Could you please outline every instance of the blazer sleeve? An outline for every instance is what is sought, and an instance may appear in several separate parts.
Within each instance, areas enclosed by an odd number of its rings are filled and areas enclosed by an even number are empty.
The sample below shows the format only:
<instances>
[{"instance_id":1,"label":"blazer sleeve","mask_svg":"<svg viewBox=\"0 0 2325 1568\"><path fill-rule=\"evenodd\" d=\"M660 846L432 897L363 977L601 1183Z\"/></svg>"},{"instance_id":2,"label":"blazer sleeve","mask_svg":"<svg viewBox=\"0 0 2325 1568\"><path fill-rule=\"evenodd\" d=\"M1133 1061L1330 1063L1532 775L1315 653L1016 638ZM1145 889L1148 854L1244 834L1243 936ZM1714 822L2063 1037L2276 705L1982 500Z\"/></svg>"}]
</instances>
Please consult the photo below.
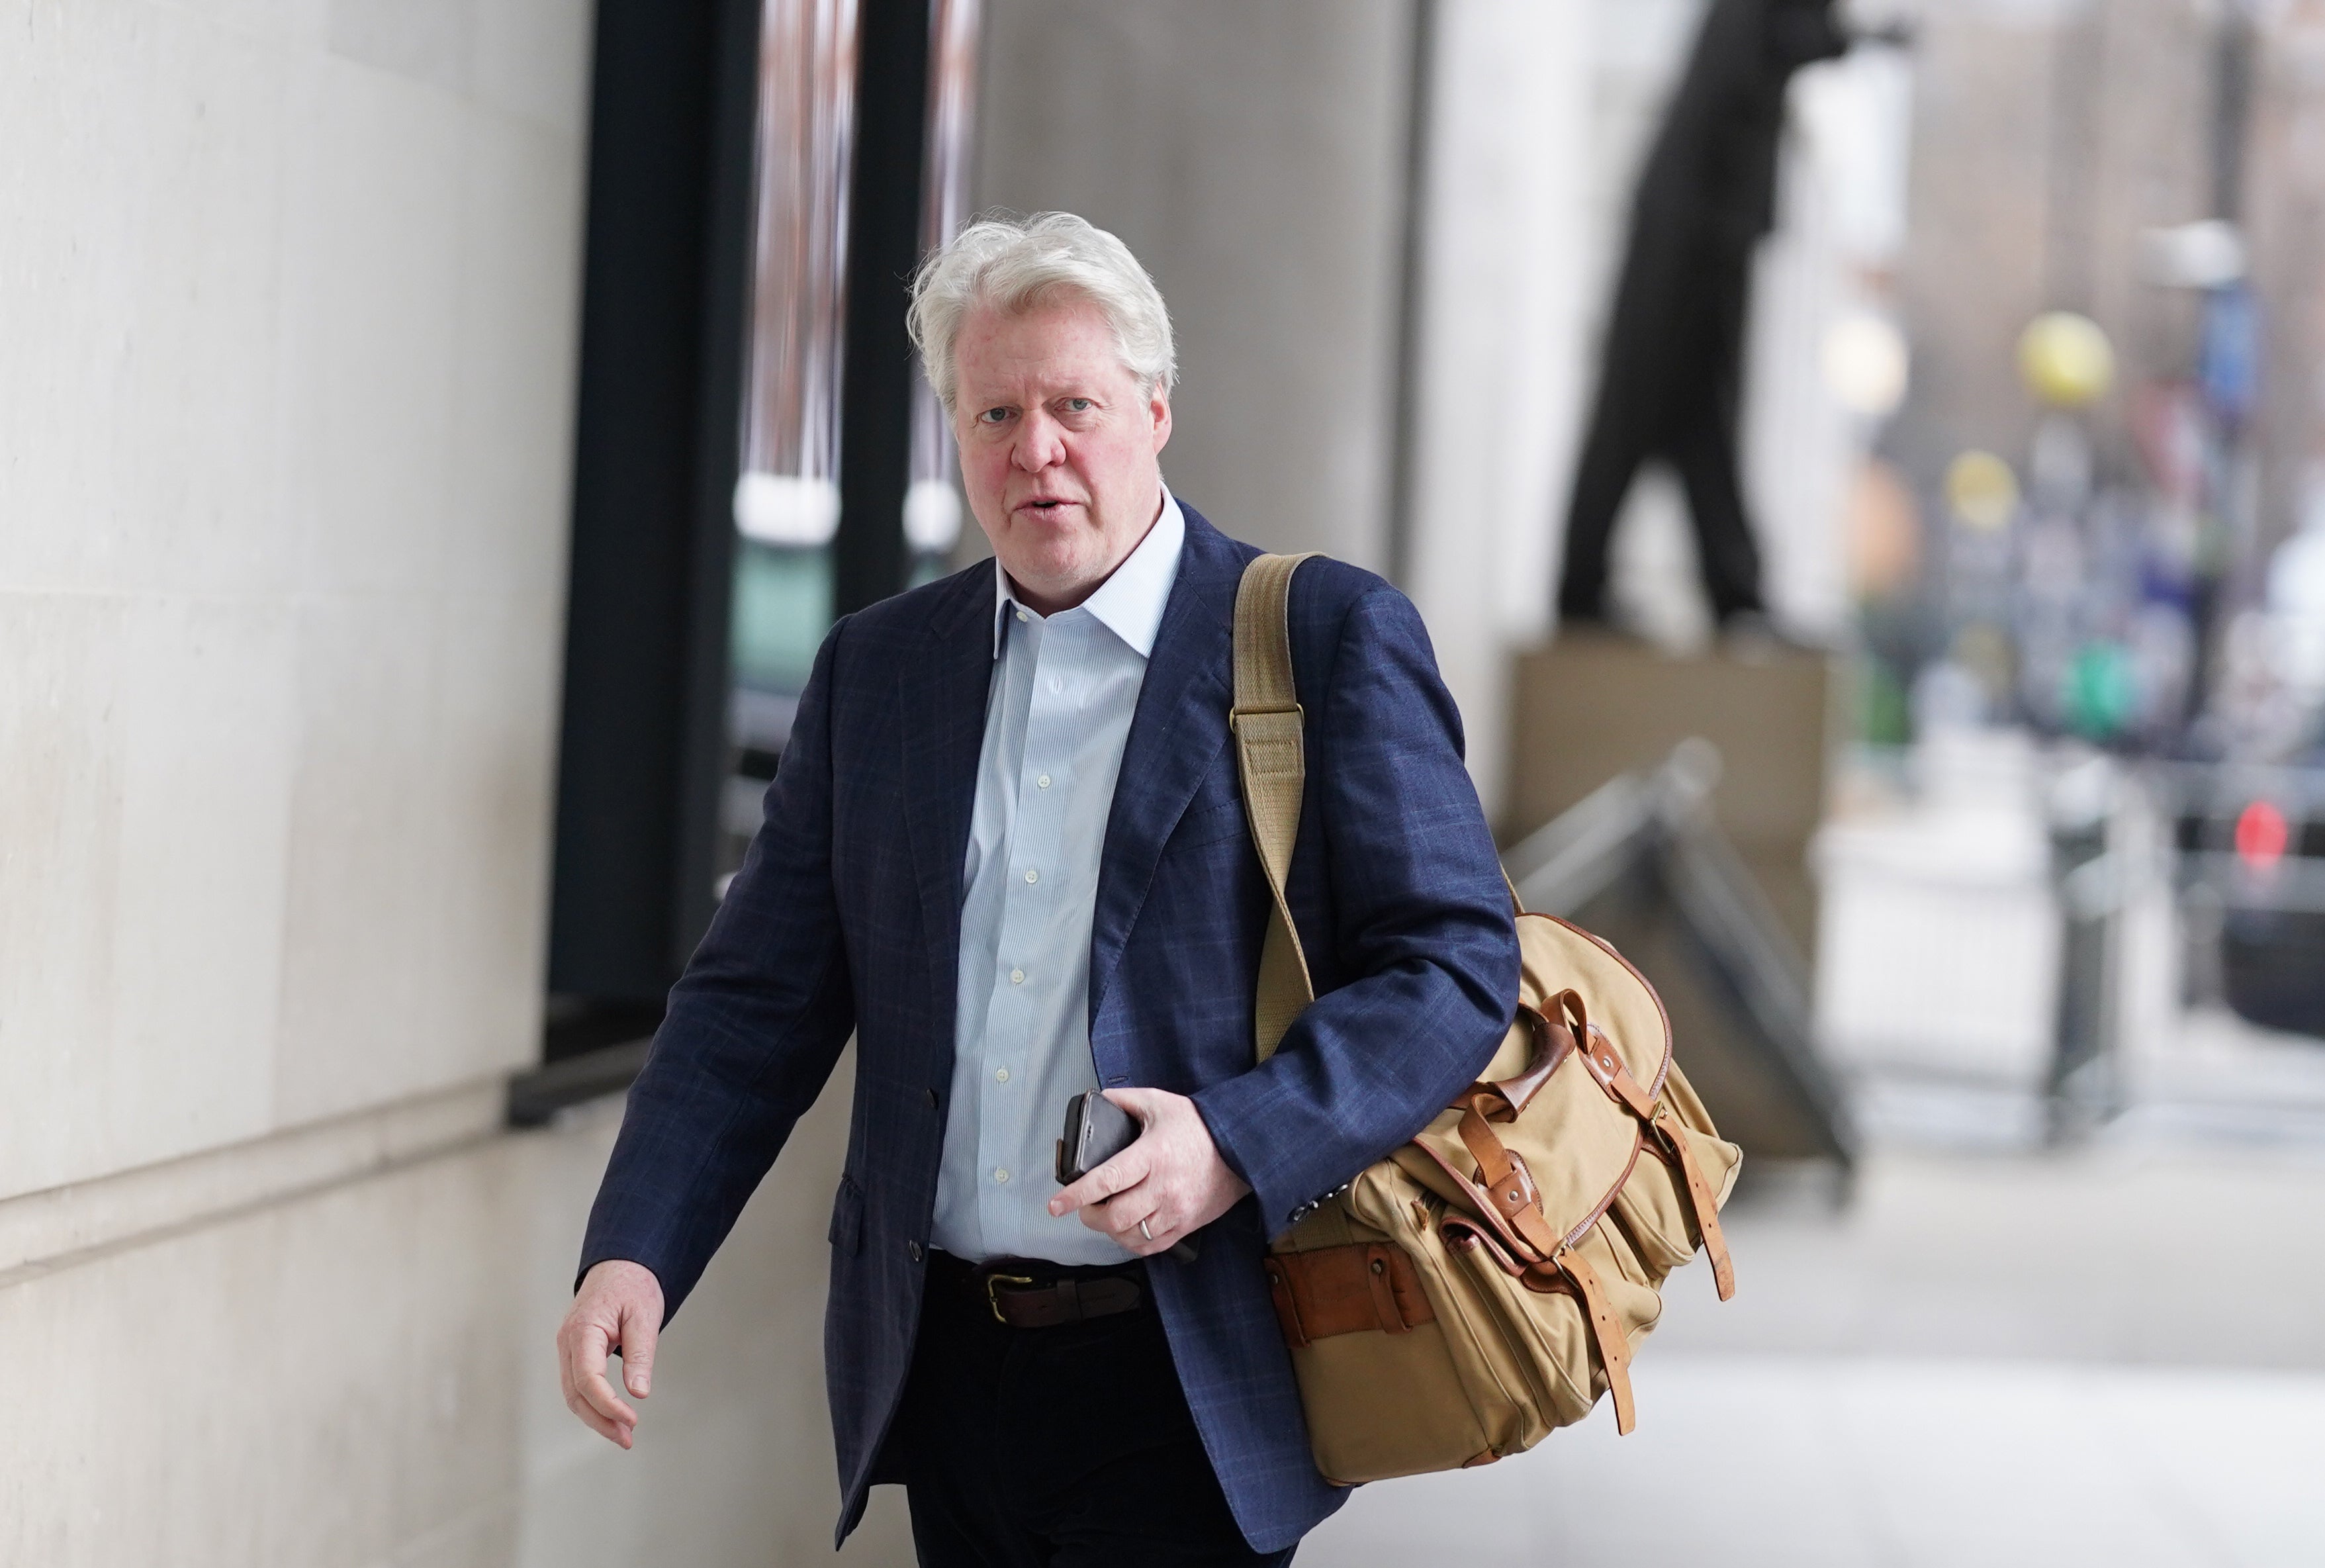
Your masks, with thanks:
<instances>
[{"instance_id":1,"label":"blazer sleeve","mask_svg":"<svg viewBox=\"0 0 2325 1568\"><path fill-rule=\"evenodd\" d=\"M1267 1232L1286 1229L1299 1207L1329 1192L1417 1132L1486 1067L1514 1016L1521 969L1513 914L1494 843L1462 757L1459 712L1439 675L1421 617L1403 593L1378 583L1354 601L1343 621L1320 708L1308 724L1310 783L1304 810L1320 812L1336 951L1348 980L1307 1007L1267 1062L1194 1096L1224 1159L1254 1188Z\"/></svg>"},{"instance_id":2,"label":"blazer sleeve","mask_svg":"<svg viewBox=\"0 0 2325 1568\"><path fill-rule=\"evenodd\" d=\"M801 1115L818 1097L854 1025L854 998L831 873L833 812L831 717L834 670L847 622L842 620L820 648L777 773L766 794L764 821L701 943L670 995L668 1010L629 1096L622 1127L588 1222L580 1273L607 1258L636 1261L656 1274L671 1316L691 1289Z\"/></svg>"}]
</instances>

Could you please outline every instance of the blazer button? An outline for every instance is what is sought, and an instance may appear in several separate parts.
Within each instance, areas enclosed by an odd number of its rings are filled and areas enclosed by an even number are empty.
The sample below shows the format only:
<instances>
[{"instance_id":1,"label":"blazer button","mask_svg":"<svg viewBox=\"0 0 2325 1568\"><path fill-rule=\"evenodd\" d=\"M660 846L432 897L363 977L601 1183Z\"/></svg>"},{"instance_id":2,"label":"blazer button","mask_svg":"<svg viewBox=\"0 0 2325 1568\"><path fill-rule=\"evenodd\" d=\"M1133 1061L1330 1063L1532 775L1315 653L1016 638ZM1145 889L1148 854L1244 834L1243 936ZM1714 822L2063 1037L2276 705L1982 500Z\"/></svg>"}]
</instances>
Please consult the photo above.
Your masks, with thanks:
<instances>
[{"instance_id":1,"label":"blazer button","mask_svg":"<svg viewBox=\"0 0 2325 1568\"><path fill-rule=\"evenodd\" d=\"M938 1108L940 1101L938 1090L932 1087L929 1087L924 1091L926 1101L930 1109L933 1109Z\"/></svg>"},{"instance_id":2,"label":"blazer button","mask_svg":"<svg viewBox=\"0 0 2325 1568\"><path fill-rule=\"evenodd\" d=\"M907 1243L908 1256L912 1262L918 1264L923 1260L923 1248L918 1240L912 1240Z\"/></svg>"}]
</instances>

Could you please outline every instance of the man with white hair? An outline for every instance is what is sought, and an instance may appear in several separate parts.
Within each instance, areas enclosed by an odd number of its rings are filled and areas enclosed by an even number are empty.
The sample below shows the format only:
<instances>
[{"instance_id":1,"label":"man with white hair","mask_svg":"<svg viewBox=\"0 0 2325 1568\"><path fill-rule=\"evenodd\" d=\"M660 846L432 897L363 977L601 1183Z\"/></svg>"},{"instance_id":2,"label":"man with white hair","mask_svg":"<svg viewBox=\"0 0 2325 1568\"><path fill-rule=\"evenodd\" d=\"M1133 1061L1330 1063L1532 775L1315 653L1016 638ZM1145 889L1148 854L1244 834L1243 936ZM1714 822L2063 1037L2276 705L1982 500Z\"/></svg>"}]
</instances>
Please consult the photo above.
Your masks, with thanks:
<instances>
[{"instance_id":1,"label":"man with white hair","mask_svg":"<svg viewBox=\"0 0 2325 1568\"><path fill-rule=\"evenodd\" d=\"M914 283L911 320L930 379L951 416L968 499L997 559L842 618L820 650L754 846L681 980L637 1083L587 1232L579 1294L558 1339L568 1404L593 1430L630 1447L657 1339L854 1034L857 1052L850 1145L832 1212L827 1366L847 1536L875 1482L903 1483L923 1564L1279 1563L1347 1494L1317 1472L1262 1261L1269 1239L1414 1132L1483 1069L1511 1018L1519 971L1514 927L1494 849L1461 760L1459 722L1411 603L1375 575L1319 559L1296 574L1289 617L1309 775L1288 895L1318 993L1265 1063L1254 1062L1252 1007L1271 895L1249 839L1228 728L1235 592L1255 549L1223 536L1162 483L1175 366L1170 319L1150 278L1119 240L1068 214L977 222L927 263ZM1051 1152L1070 1096L1100 1089L1142 1128L1128 1149L1061 1190Z\"/></svg>"}]
</instances>

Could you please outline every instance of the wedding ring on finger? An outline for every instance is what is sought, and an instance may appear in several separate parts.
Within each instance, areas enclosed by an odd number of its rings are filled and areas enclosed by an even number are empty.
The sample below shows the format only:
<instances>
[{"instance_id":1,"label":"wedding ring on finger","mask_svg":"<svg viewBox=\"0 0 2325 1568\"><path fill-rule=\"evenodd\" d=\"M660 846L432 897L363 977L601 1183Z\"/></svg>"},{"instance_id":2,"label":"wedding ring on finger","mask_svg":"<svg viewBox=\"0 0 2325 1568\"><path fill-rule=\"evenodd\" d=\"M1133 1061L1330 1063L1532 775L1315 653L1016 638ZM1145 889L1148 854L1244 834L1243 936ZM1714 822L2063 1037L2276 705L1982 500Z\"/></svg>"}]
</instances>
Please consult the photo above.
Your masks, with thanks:
<instances>
[{"instance_id":1,"label":"wedding ring on finger","mask_svg":"<svg viewBox=\"0 0 2325 1568\"><path fill-rule=\"evenodd\" d=\"M1142 1235L1148 1242L1154 1240L1146 1219L1142 1219L1138 1223Z\"/></svg>"}]
</instances>

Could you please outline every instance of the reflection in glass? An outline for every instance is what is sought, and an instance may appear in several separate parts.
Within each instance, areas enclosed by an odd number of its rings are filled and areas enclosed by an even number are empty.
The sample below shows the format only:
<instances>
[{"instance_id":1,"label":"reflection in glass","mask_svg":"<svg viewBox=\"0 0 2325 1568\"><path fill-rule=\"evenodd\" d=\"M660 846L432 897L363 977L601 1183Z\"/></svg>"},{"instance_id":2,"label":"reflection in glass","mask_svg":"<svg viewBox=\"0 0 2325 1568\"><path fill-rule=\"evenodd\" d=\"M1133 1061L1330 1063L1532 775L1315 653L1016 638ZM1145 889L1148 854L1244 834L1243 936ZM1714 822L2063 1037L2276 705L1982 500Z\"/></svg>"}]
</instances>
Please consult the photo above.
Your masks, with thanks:
<instances>
[{"instance_id":1,"label":"reflection in glass","mask_svg":"<svg viewBox=\"0 0 2325 1568\"><path fill-rule=\"evenodd\" d=\"M726 866L732 868L755 824L756 793L739 781L769 776L788 739L795 705L833 614L832 542L838 527L850 181L856 135L860 0L763 0L755 147L755 207L739 476L732 502L736 539L729 644L733 682L728 719L739 776L730 804ZM931 249L955 233L965 215L980 0L931 0L921 245ZM940 573L963 517L949 430L940 406L922 383L914 389L910 484L901 524L912 552L915 582Z\"/></svg>"},{"instance_id":2,"label":"reflection in glass","mask_svg":"<svg viewBox=\"0 0 2325 1568\"><path fill-rule=\"evenodd\" d=\"M741 470L733 504L736 526L746 539L771 546L813 547L828 543L837 527L848 191L854 130L857 0L764 0L756 137L756 196L750 336L744 403Z\"/></svg>"},{"instance_id":3,"label":"reflection in glass","mask_svg":"<svg viewBox=\"0 0 2325 1568\"><path fill-rule=\"evenodd\" d=\"M977 43L981 0L934 0L931 9L931 62L921 238L923 254L933 251L955 235L965 218L975 103ZM922 570L915 576L932 575L933 561L949 552L960 532L963 507L954 479L954 453L945 411L923 379L915 379L912 408L911 468L903 525Z\"/></svg>"},{"instance_id":4,"label":"reflection in glass","mask_svg":"<svg viewBox=\"0 0 2325 1568\"><path fill-rule=\"evenodd\" d=\"M733 572L729 648L733 673L728 728L745 773L766 776L787 742L795 705L832 614L831 542L839 515L838 477L848 200L854 135L859 0L763 0L755 152L755 181L750 311L740 442L740 471L732 503L738 542ZM731 868L749 834L751 791L734 789L726 868Z\"/></svg>"}]
</instances>

